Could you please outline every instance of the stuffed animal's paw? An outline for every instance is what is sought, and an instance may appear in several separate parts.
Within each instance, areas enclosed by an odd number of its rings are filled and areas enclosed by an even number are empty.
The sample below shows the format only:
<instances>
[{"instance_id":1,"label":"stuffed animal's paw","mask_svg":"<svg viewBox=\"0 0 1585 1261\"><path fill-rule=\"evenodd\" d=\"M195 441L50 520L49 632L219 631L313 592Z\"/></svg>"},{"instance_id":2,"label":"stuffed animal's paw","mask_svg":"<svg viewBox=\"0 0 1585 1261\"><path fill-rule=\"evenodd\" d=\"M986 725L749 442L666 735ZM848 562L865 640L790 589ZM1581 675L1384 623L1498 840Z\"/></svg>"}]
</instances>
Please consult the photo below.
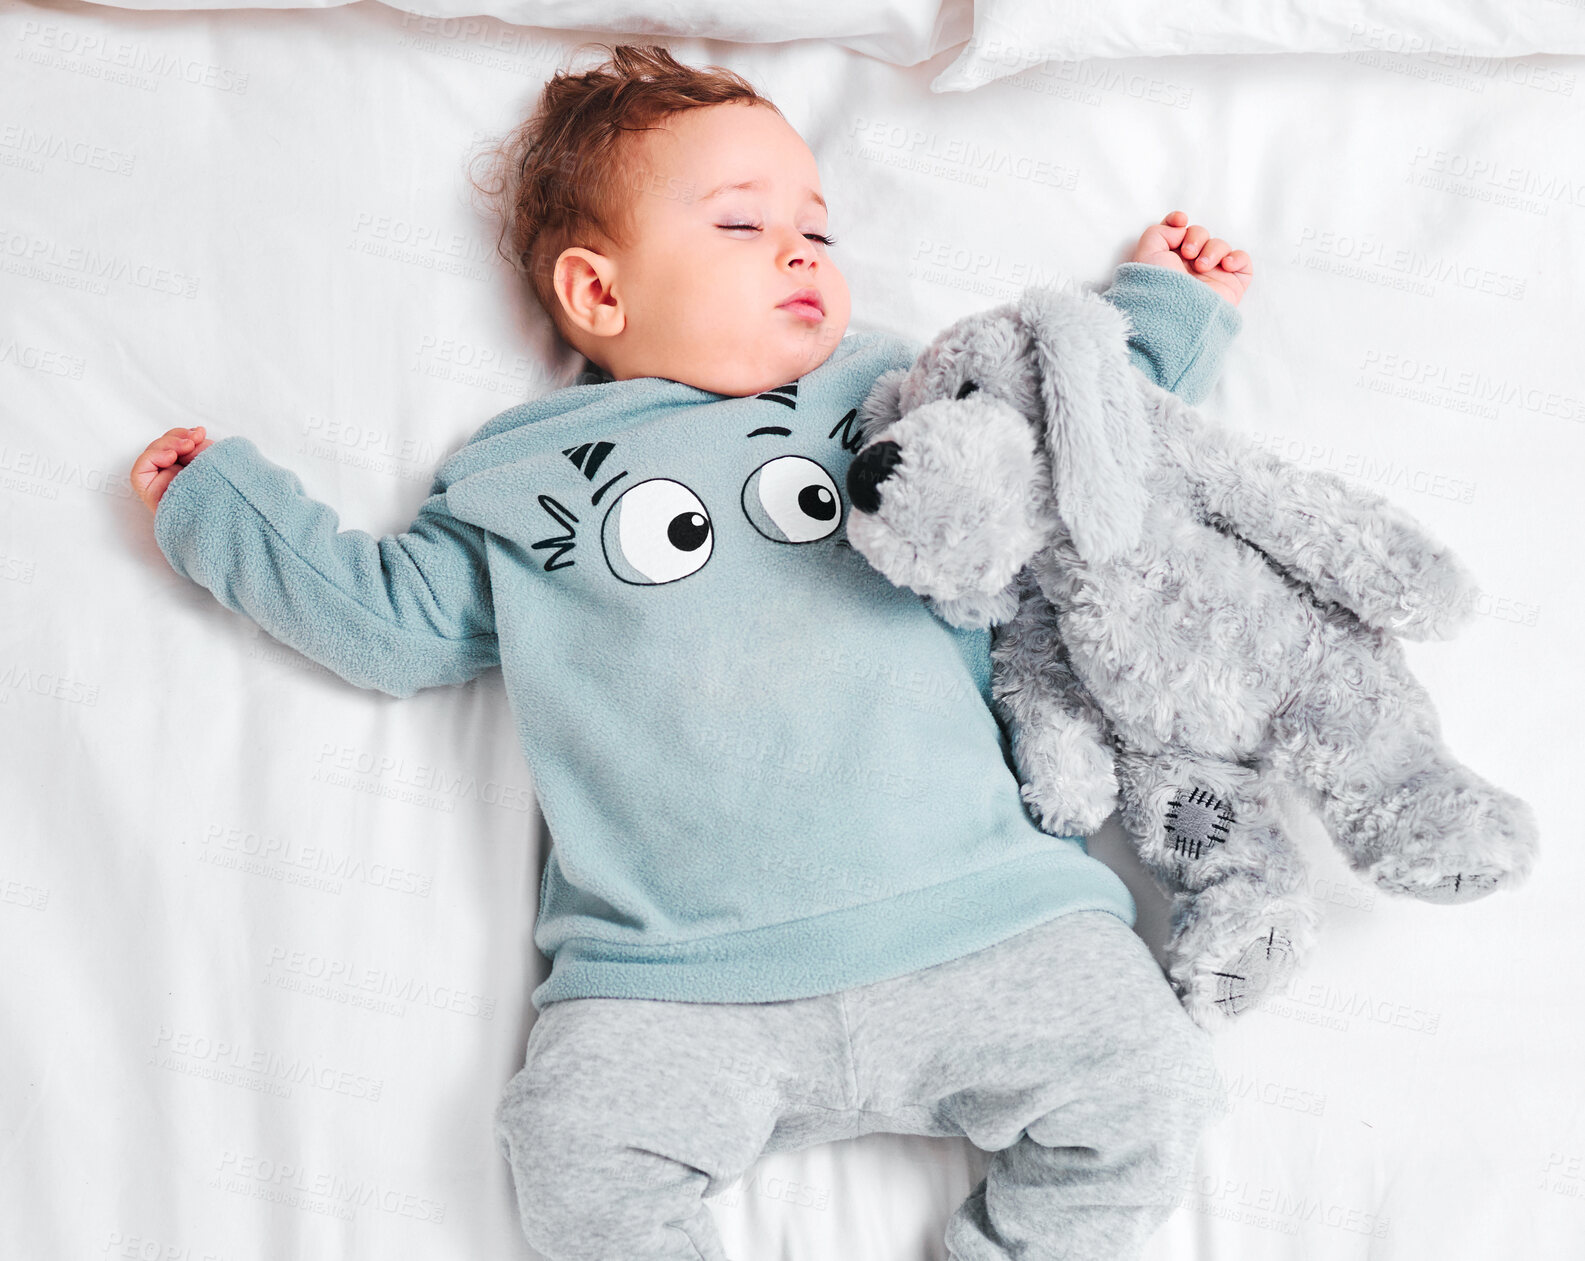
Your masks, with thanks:
<instances>
[{"instance_id":1,"label":"stuffed animal's paw","mask_svg":"<svg viewBox=\"0 0 1585 1261\"><path fill-rule=\"evenodd\" d=\"M1411 897L1434 904L1459 904L1477 900L1514 881L1515 871L1500 865L1465 859L1455 861L1457 870L1446 871L1446 859L1412 864L1399 861L1398 856L1392 856L1373 867L1369 873L1375 883L1388 892Z\"/></svg>"},{"instance_id":2,"label":"stuffed animal's paw","mask_svg":"<svg viewBox=\"0 0 1585 1261\"><path fill-rule=\"evenodd\" d=\"M1381 545L1384 551L1382 575L1391 580L1382 594L1385 607L1375 622L1389 632L1411 640L1435 640L1451 638L1473 617L1479 593L1472 576L1451 553L1428 540L1420 526L1405 514L1394 514L1386 521Z\"/></svg>"},{"instance_id":3,"label":"stuffed animal's paw","mask_svg":"<svg viewBox=\"0 0 1585 1261\"><path fill-rule=\"evenodd\" d=\"M1179 894L1175 900L1173 938L1169 943L1169 977L1187 1012L1199 1026L1211 1031L1261 1005L1266 999L1282 989L1313 947L1319 916L1311 898L1300 891L1273 898L1259 884L1231 880L1193 894Z\"/></svg>"},{"instance_id":4,"label":"stuffed animal's paw","mask_svg":"<svg viewBox=\"0 0 1585 1261\"><path fill-rule=\"evenodd\" d=\"M1452 764L1432 769L1414 777L1368 818L1375 826L1367 852L1377 856L1362 865L1363 873L1385 891L1439 904L1456 904L1475 900L1526 878L1536 858L1538 827L1529 804L1491 784L1462 765Z\"/></svg>"},{"instance_id":5,"label":"stuffed animal's paw","mask_svg":"<svg viewBox=\"0 0 1585 1261\"><path fill-rule=\"evenodd\" d=\"M1112 750L1085 724L1075 720L1033 731L1021 731L1016 754L1024 781L1019 791L1041 831L1057 836L1086 836L1094 833L1118 806L1118 784Z\"/></svg>"},{"instance_id":6,"label":"stuffed animal's paw","mask_svg":"<svg viewBox=\"0 0 1585 1261\"><path fill-rule=\"evenodd\" d=\"M1286 925L1273 923L1266 926L1263 933L1244 947L1235 957L1209 970L1209 974L1200 980L1201 993L1195 996L1201 1002L1208 1000L1223 1017L1236 1017L1258 1005L1273 992L1285 984L1298 963L1292 935Z\"/></svg>"},{"instance_id":7,"label":"stuffed animal's paw","mask_svg":"<svg viewBox=\"0 0 1585 1261\"><path fill-rule=\"evenodd\" d=\"M1033 785L1025 784L1020 789L1022 798L1029 806L1042 831L1055 836L1088 836L1097 831L1117 807L1117 784L1108 767L1106 780L1081 781L1075 778L1072 787L1062 794L1044 794Z\"/></svg>"},{"instance_id":8,"label":"stuffed animal's paw","mask_svg":"<svg viewBox=\"0 0 1585 1261\"><path fill-rule=\"evenodd\" d=\"M950 625L963 629L984 629L1005 623L1017 613L1018 599L1013 587L1009 586L994 594L973 594L955 599L926 599L926 603L939 617Z\"/></svg>"}]
</instances>

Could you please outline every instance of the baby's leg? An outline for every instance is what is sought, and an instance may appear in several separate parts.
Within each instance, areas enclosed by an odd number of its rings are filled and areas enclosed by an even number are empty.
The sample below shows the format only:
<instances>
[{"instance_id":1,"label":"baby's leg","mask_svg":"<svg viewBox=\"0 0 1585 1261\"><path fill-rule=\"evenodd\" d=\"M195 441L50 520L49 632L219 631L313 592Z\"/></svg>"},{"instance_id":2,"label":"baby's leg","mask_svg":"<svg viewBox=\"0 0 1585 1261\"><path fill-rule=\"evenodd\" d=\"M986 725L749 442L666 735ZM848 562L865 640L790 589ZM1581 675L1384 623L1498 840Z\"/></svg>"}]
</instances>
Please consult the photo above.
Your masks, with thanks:
<instances>
[{"instance_id":1,"label":"baby's leg","mask_svg":"<svg viewBox=\"0 0 1585 1261\"><path fill-rule=\"evenodd\" d=\"M846 992L866 1130L965 1136L992 1156L986 1177L952 1215L944 1238L953 1261L1129 1261L1172 1211L1182 1194L1202 1128L1225 1104L1206 1033L1191 1023L1148 949L1125 923L1105 911L1071 912L979 952L901 977Z\"/></svg>"},{"instance_id":2,"label":"baby's leg","mask_svg":"<svg viewBox=\"0 0 1585 1261\"><path fill-rule=\"evenodd\" d=\"M574 999L547 1005L530 1033L525 1064L509 1084L495 1114L496 1145L511 1164L524 1236L548 1261L726 1261L713 1218L702 1197L723 1191L758 1158L774 1134L778 1150L851 1136L853 1125L846 1103L845 1037L831 997L762 1004L708 1004L608 998Z\"/></svg>"}]
</instances>

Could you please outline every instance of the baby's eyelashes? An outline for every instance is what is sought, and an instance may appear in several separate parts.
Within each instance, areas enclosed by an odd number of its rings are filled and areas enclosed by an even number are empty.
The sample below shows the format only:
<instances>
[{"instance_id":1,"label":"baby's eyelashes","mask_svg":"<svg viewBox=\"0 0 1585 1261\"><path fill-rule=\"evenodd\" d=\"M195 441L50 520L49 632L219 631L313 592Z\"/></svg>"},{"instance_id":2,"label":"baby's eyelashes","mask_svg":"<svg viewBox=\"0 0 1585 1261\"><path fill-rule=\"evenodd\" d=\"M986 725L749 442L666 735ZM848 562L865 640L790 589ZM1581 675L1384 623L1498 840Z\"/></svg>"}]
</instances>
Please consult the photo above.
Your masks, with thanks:
<instances>
[{"instance_id":1,"label":"baby's eyelashes","mask_svg":"<svg viewBox=\"0 0 1585 1261\"><path fill-rule=\"evenodd\" d=\"M836 243L836 238L825 234L815 233L803 233L805 239L817 241L828 247ZM723 224L717 226L725 230L740 230L757 232L763 230L759 225L736 224Z\"/></svg>"}]
</instances>

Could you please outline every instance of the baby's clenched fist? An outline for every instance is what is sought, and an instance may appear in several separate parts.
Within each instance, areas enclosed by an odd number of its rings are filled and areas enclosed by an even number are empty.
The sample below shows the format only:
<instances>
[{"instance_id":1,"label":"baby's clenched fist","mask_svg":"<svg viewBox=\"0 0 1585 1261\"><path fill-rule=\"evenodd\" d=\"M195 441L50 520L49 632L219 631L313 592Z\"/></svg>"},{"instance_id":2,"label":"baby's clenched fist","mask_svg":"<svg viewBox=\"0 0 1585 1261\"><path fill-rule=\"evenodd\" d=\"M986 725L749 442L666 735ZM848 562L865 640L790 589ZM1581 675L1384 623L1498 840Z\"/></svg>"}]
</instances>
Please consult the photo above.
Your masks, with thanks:
<instances>
[{"instance_id":1,"label":"baby's clenched fist","mask_svg":"<svg viewBox=\"0 0 1585 1261\"><path fill-rule=\"evenodd\" d=\"M204 437L204 427L200 426L192 429L174 428L152 441L133 463L130 479L133 490L153 512L167 487L181 469L214 443Z\"/></svg>"},{"instance_id":2,"label":"baby's clenched fist","mask_svg":"<svg viewBox=\"0 0 1585 1261\"><path fill-rule=\"evenodd\" d=\"M1181 211L1172 211L1160 223L1148 227L1139 240L1130 261L1154 264L1187 273L1204 282L1226 300L1237 306L1252 280L1252 262L1245 251L1232 249L1224 239L1211 237L1209 231L1201 225L1189 225L1187 215Z\"/></svg>"}]
</instances>

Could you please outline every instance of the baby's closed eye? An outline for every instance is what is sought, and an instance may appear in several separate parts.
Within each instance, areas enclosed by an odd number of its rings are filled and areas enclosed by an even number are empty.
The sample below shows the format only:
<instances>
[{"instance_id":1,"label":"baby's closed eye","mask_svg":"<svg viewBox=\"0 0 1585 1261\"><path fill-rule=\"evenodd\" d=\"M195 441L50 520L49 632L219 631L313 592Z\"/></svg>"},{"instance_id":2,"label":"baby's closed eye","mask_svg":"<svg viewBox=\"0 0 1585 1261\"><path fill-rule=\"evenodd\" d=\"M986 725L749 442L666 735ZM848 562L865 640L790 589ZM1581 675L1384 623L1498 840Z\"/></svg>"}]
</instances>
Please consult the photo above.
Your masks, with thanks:
<instances>
[{"instance_id":1,"label":"baby's closed eye","mask_svg":"<svg viewBox=\"0 0 1585 1261\"><path fill-rule=\"evenodd\" d=\"M816 233L804 233L807 239L816 240L829 247L836 243L836 238L828 235ZM717 226L726 230L734 230L759 231L763 230L757 225L739 224L723 224Z\"/></svg>"}]
</instances>

